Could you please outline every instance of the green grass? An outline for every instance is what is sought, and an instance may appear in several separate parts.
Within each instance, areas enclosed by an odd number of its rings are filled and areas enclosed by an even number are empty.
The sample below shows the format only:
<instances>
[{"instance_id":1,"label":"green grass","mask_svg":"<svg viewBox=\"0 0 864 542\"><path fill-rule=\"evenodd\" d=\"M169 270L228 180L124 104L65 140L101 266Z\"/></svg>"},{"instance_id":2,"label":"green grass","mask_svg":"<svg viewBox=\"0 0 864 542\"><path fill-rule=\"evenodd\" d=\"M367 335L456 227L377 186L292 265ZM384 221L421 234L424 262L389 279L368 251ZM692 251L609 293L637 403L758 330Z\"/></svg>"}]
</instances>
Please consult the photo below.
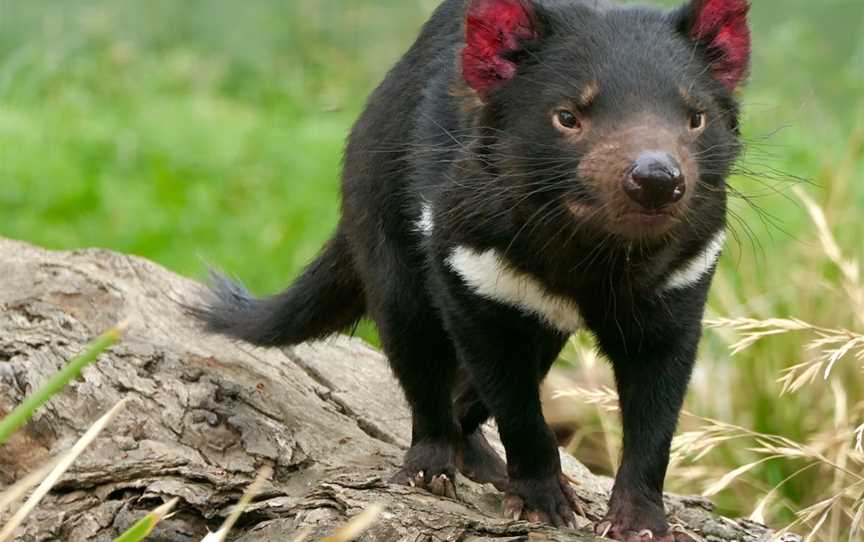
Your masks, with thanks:
<instances>
[{"instance_id":1,"label":"green grass","mask_svg":"<svg viewBox=\"0 0 864 542\"><path fill-rule=\"evenodd\" d=\"M345 9L340 2L316 2L315 9L277 1L250 2L239 8L235 2L32 2L3 0L0 18L0 233L57 248L99 245L147 256L185 274L201 276L203 259L226 268L260 291L278 288L314 255L337 221L340 155L346 132L368 93L419 24L426 10L412 3L382 2ZM365 43L375 44L361 55Z\"/></svg>"},{"instance_id":2,"label":"green grass","mask_svg":"<svg viewBox=\"0 0 864 542\"><path fill-rule=\"evenodd\" d=\"M119 340L125 328L125 324L116 327L108 331L95 340L86 351L71 361L41 386L31 395L25 398L23 402L6 416L0 419L0 446L6 443L9 437L28 422L36 412L40 408L52 398L66 388L73 380L77 379L85 368L97 361L100 355Z\"/></svg>"},{"instance_id":3,"label":"green grass","mask_svg":"<svg viewBox=\"0 0 864 542\"><path fill-rule=\"evenodd\" d=\"M155 510L149 513L119 536L114 542L139 542L146 539L163 519L169 514L179 501L178 497L175 498L159 507Z\"/></svg>"},{"instance_id":4,"label":"green grass","mask_svg":"<svg viewBox=\"0 0 864 542\"><path fill-rule=\"evenodd\" d=\"M343 142L368 93L409 43L436 2L429 0L318 0L311 2L207 0L0 0L0 234L56 248L101 246L146 256L189 276L202 277L205 262L222 267L261 293L279 290L309 261L331 232L338 218L338 179ZM743 94L745 135L751 145L745 164L758 179L735 178L732 182L772 218L767 225L745 202L735 202L744 224L735 226L742 241L727 252L712 298L711 314L724 316L797 317L828 327L852 327L856 321L850 304L835 292L840 275L821 257L807 212L789 196L792 176L807 178L849 256L862 257L864 186L864 4L858 0L754 1L755 59L751 84ZM731 361L723 334L709 333L688 409L803 441L822 431L833 415L835 399L824 386L779 399L779 371L805 356L802 339L790 336L760 344ZM774 462L753 472L748 485L718 498L725 511L747 514L760 495L790 474L794 466ZM771 519L780 523L812 498L818 474L782 489L787 507L775 507ZM730 469L744 461L735 449L723 449L705 461L709 466ZM859 372L843 372L849 406L864 398ZM675 479L676 486L693 491L694 485Z\"/></svg>"},{"instance_id":5,"label":"green grass","mask_svg":"<svg viewBox=\"0 0 864 542\"><path fill-rule=\"evenodd\" d=\"M148 256L184 274L201 276L203 260L223 266L260 292L279 288L311 258L329 234L338 218L338 177L343 140L368 93L411 40L434 2L369 0L349 3L332 0L308 3L253 0L240 7L232 1L48 1L0 0L0 233L57 248L98 245ZM745 96L748 136L758 137L785 127L762 147L779 169L814 178L840 156L849 132L862 115L864 56L860 41L864 8L854 2L791 0L780 6L757 4L755 26L757 59L751 88ZM801 214L781 198L772 198L767 209L784 217L784 229L793 232L802 225ZM854 195L864 204L864 189Z\"/></svg>"}]
</instances>

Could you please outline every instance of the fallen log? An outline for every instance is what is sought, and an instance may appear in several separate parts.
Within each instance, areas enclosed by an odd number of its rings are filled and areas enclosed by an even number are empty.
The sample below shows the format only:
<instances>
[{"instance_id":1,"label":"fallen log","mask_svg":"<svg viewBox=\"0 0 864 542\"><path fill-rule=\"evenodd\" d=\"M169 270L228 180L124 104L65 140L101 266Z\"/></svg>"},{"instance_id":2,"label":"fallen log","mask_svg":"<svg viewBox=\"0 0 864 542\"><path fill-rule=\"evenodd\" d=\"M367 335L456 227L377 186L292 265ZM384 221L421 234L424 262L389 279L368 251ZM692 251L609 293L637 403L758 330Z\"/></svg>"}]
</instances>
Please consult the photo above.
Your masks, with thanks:
<instances>
[{"instance_id":1,"label":"fallen log","mask_svg":"<svg viewBox=\"0 0 864 542\"><path fill-rule=\"evenodd\" d=\"M359 340L342 337L282 350L254 348L202 333L182 307L200 298L202 286L143 259L102 250L54 252L0 238L0 416L4 415L104 330L125 319L130 325L124 340L109 351L0 450L0 490L71 446L95 419L122 398L130 398L126 408L61 481L16 535L18 541L110 541L150 509L179 496L178 512L157 529L150 541L196 541L217 528L263 465L272 465L274 474L235 529L232 541L290 541L305 530L312 530L308 540L317 540L375 503L386 507L362 541L505 541L510 540L595 541L586 519L575 532L541 527L500 517L501 496L494 488L459 479L459 500L441 499L413 489L387 483L406 448L411 422L404 400L382 355ZM720 518L704 498L667 496L668 510L707 541L768 541L772 533L762 525ZM573 458L562 453L562 461L592 517L603 515L612 482L592 474Z\"/></svg>"}]
</instances>

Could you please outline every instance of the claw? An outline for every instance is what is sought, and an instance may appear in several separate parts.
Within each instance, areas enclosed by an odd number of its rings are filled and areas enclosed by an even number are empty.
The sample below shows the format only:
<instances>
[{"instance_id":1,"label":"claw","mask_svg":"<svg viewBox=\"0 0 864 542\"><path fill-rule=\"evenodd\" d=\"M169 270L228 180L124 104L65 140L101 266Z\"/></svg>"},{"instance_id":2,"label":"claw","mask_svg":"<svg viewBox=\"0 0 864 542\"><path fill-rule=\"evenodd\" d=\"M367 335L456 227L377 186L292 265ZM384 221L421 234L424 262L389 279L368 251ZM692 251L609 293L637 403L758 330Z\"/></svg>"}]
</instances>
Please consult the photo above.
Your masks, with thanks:
<instances>
[{"instance_id":1,"label":"claw","mask_svg":"<svg viewBox=\"0 0 864 542\"><path fill-rule=\"evenodd\" d=\"M549 524L562 529L567 527L576 528L576 517L574 512L582 513L582 508L578 497L569 486L563 476L557 476L536 480L521 480L517 482L511 481L511 486L505 494L504 505L504 512L506 516L516 520L520 519L535 523Z\"/></svg>"},{"instance_id":2,"label":"claw","mask_svg":"<svg viewBox=\"0 0 864 542\"><path fill-rule=\"evenodd\" d=\"M428 489L424 471L419 471L414 474L409 476L408 481L408 485L411 487L423 489Z\"/></svg>"},{"instance_id":3,"label":"claw","mask_svg":"<svg viewBox=\"0 0 864 542\"><path fill-rule=\"evenodd\" d=\"M520 498L513 495L505 496L503 503L505 517L507 517L517 521L521 519L524 507L524 501Z\"/></svg>"},{"instance_id":4,"label":"claw","mask_svg":"<svg viewBox=\"0 0 864 542\"><path fill-rule=\"evenodd\" d=\"M456 497L455 486L446 474L442 474L433 478L429 485L429 491L436 495L455 499Z\"/></svg>"},{"instance_id":5,"label":"claw","mask_svg":"<svg viewBox=\"0 0 864 542\"><path fill-rule=\"evenodd\" d=\"M654 533L650 530L648 529L644 529L637 534L641 538L649 540L653 540L654 538Z\"/></svg>"},{"instance_id":6,"label":"claw","mask_svg":"<svg viewBox=\"0 0 864 542\"><path fill-rule=\"evenodd\" d=\"M453 461L453 446L450 442L426 441L414 445L406 452L404 466L393 476L393 482L399 484L427 491L438 496L456 498L455 485L455 465Z\"/></svg>"},{"instance_id":7,"label":"claw","mask_svg":"<svg viewBox=\"0 0 864 542\"><path fill-rule=\"evenodd\" d=\"M704 539L686 528L683 524L678 523L670 524L670 533L672 533L676 542L704 542Z\"/></svg>"},{"instance_id":8,"label":"claw","mask_svg":"<svg viewBox=\"0 0 864 542\"><path fill-rule=\"evenodd\" d=\"M526 516L526 520L530 523L537 524L548 523L548 518L545 517L546 515L540 512L534 511L530 511Z\"/></svg>"},{"instance_id":9,"label":"claw","mask_svg":"<svg viewBox=\"0 0 864 542\"><path fill-rule=\"evenodd\" d=\"M612 523L609 521L604 521L596 525L595 532L598 536L602 538L606 538L612 528Z\"/></svg>"},{"instance_id":10,"label":"claw","mask_svg":"<svg viewBox=\"0 0 864 542\"><path fill-rule=\"evenodd\" d=\"M445 482L440 475L436 477L433 477L429 485L429 491L435 495L442 496L445 490L444 487Z\"/></svg>"}]
</instances>

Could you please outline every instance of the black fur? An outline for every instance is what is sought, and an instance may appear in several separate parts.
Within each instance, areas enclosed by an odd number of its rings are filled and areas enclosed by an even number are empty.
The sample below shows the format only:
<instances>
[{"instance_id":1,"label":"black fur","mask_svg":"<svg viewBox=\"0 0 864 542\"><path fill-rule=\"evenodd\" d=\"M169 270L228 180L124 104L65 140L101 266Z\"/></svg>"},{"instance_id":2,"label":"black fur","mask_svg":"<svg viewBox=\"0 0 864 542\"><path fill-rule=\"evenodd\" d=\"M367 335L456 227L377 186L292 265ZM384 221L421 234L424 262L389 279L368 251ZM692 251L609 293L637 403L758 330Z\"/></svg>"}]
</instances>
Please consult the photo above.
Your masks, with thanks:
<instances>
[{"instance_id":1,"label":"black fur","mask_svg":"<svg viewBox=\"0 0 864 542\"><path fill-rule=\"evenodd\" d=\"M354 325L365 314L363 286L353 269L349 249L342 233L337 233L324 248L319 256L286 291L265 299L256 299L242 286L217 273L211 273L213 299L207 306L194 309L198 316L206 322L209 330L261 346L274 346L299 343L321 338Z\"/></svg>"},{"instance_id":2,"label":"black fur","mask_svg":"<svg viewBox=\"0 0 864 542\"><path fill-rule=\"evenodd\" d=\"M413 409L413 444L399 478L439 491L454 478L456 469L492 482L518 500L515 513L561 525L570 522L577 503L562 480L556 442L542 416L538 387L566 341L567 334L527 311L478 294L448 262L455 247L467 247L479 253L492 249L505 258L507 266L537 280L549 292L573 302L614 367L624 423L624 450L608 517L611 536L622 539L649 528L660 537L669 535L661 497L671 441L696 354L704 307L713 269L682 289L663 288L670 275L701 252L725 223L725 178L739 151L737 103L730 91L711 76L711 56L687 34L699 0L673 14L643 7L619 7L591 0L524 0L536 18L537 36L506 56L519 67L516 76L482 99L464 83L458 58L464 43L465 0L445 0L423 29L419 39L374 92L351 134L344 159L342 218L337 233L319 257L287 291L260 301L224 279L216 280L212 302L198 311L210 330L263 346L294 344L342 330L366 314L376 322L385 351ZM688 199L670 226L656 233L625 222L626 200L620 198L614 161L630 159L623 149L641 145L637 129L680 134L678 153L692 162ZM590 129L570 139L552 126L552 113L562 102L571 103L594 83L599 88L587 106L574 108ZM494 416L507 453L506 467L492 456L477 427ZM684 136L694 109L707 113L708 125L698 136ZM433 210L434 228L427 236L417 224L425 204ZM600 142L621 142L620 149L596 153ZM589 209L584 217L569 211L567 201Z\"/></svg>"}]
</instances>

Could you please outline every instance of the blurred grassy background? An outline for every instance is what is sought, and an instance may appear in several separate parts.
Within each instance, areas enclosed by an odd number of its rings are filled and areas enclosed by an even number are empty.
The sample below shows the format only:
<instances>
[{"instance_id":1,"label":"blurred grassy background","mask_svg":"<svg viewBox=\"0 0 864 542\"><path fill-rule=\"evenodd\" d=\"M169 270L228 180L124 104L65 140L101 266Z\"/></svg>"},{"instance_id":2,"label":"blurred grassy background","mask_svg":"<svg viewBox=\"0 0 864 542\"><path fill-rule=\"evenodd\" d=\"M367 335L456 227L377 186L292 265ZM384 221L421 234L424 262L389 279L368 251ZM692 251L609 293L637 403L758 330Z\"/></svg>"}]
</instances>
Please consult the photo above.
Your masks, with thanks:
<instances>
[{"instance_id":1,"label":"blurred grassy background","mask_svg":"<svg viewBox=\"0 0 864 542\"><path fill-rule=\"evenodd\" d=\"M224 268L261 293L279 289L313 257L338 218L338 175L344 139L365 98L396 58L405 50L436 3L432 0L319 0L312 2L265 0L0 0L0 234L56 248L102 246L149 257L179 272L199 277L205 260ZM760 210L736 201L738 242L727 253L711 302L712 315L767 317L797 316L825 326L850 327L857 324L851 306L835 294L839 275L820 256L806 212L789 195L794 176L811 180L810 190L824 206L843 247L858 258L862 254L864 194L864 4L859 0L754 1L755 60L751 84L743 95L749 153L743 164L753 176L732 181ZM780 400L776 380L781 370L802 358L802 342L793 336L761 345L729 362L727 334L711 333L687 408L762 431L807 440L831 425L838 400L826 387ZM720 497L723 510L747 515L758 497L794 471L796 466L776 461L754 470L744 485ZM784 486L770 518L781 523L815 497L818 474ZM860 374L854 367L844 374L846 400L852 412L864 395ZM744 460L736 449L722 449L705 461L705 469L728 470ZM570 377L579 381L608 382L608 371L588 368L575 362ZM677 477L674 486L697 491L695 481ZM566 408L586 427L584 413L576 403ZM600 469L615 466L612 458L593 462ZM615 433L605 422L594 429Z\"/></svg>"}]
</instances>

